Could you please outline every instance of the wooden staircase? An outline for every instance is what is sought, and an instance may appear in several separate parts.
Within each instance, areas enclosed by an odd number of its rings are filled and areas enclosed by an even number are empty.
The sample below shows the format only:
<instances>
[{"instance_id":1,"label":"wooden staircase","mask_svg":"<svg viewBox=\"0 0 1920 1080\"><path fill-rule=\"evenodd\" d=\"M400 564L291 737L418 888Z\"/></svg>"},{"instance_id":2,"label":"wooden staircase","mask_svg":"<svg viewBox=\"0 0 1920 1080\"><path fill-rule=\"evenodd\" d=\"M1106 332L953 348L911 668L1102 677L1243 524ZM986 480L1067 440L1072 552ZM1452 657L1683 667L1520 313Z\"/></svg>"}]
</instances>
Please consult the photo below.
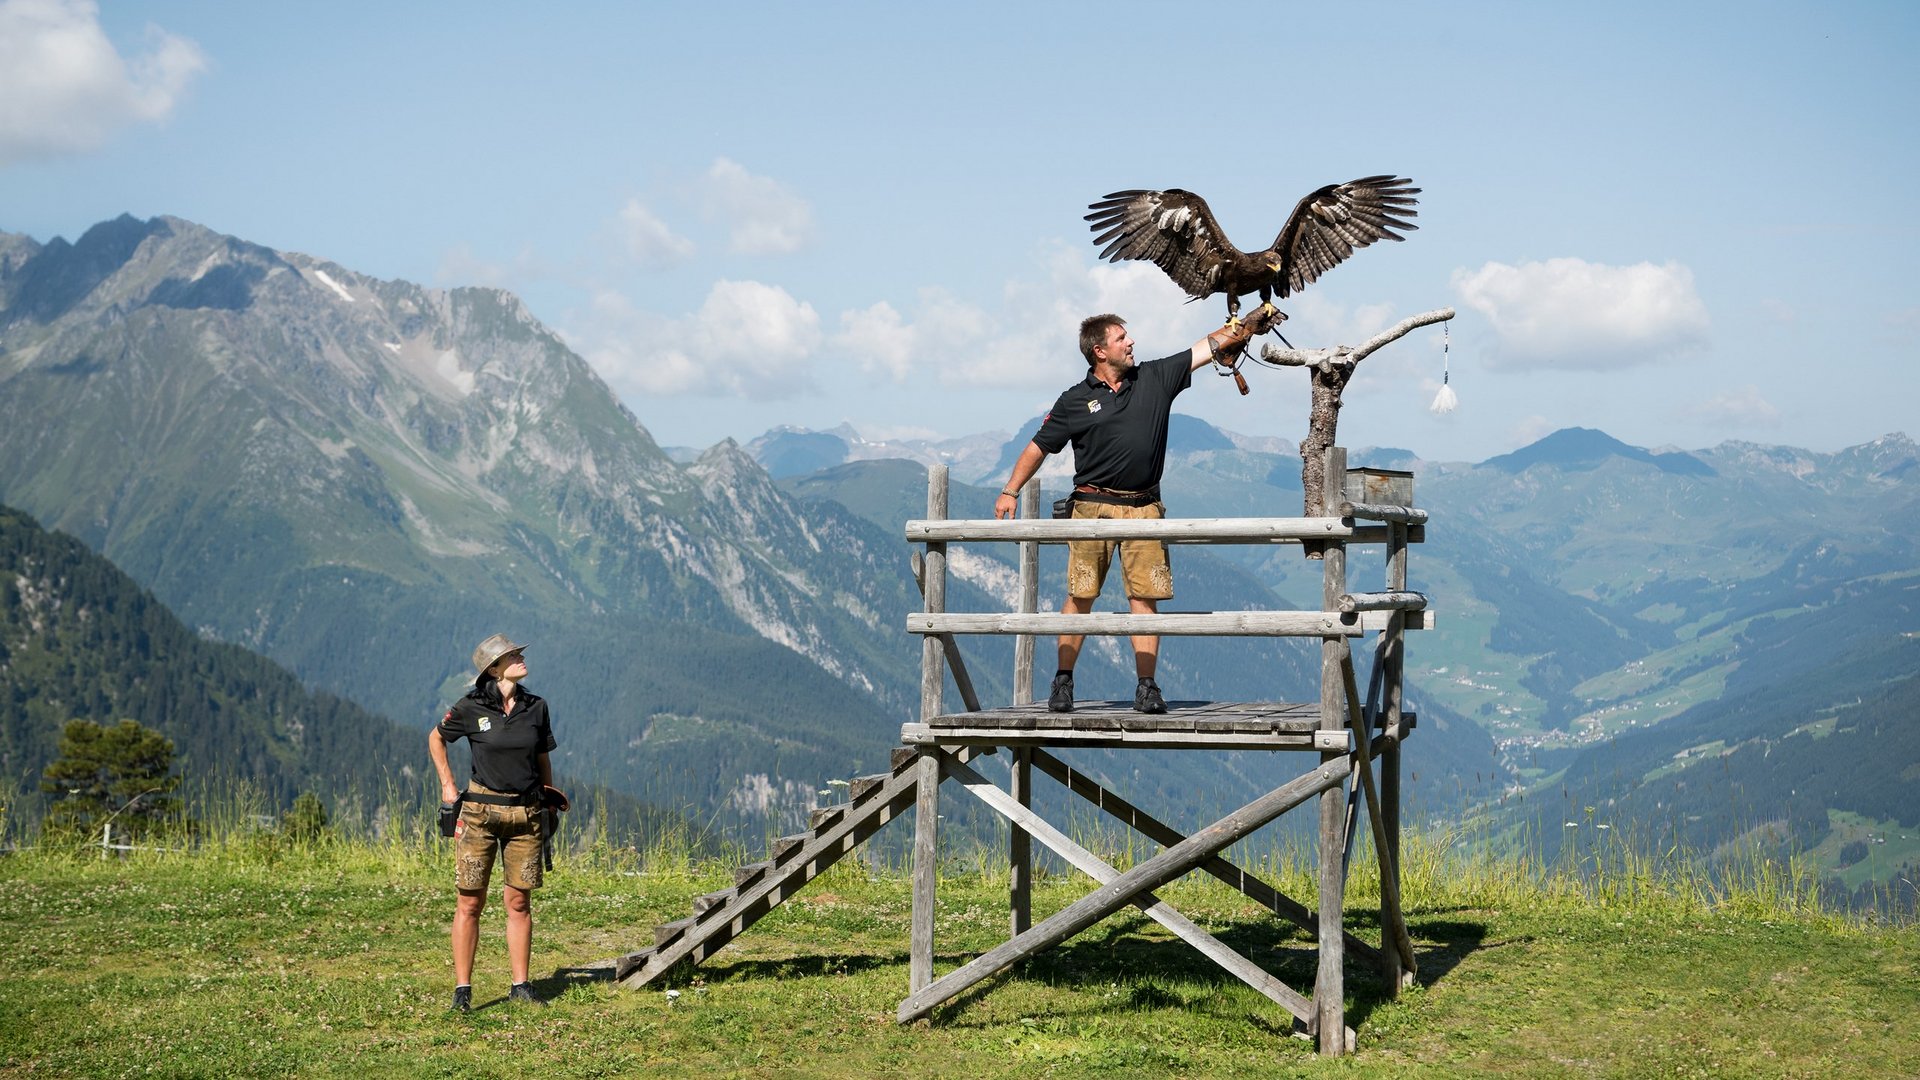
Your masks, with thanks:
<instances>
[{"instance_id":1,"label":"wooden staircase","mask_svg":"<svg viewBox=\"0 0 1920 1080\"><path fill-rule=\"evenodd\" d=\"M691 916L654 927L652 946L614 959L615 981L629 989L639 989L684 962L703 962L910 807L916 799L915 760L919 754L911 747L893 749L890 772L854 778L849 785L849 802L812 810L807 832L774 839L768 859L736 868L733 887L694 898ZM965 760L979 753L976 749L950 748Z\"/></svg>"}]
</instances>

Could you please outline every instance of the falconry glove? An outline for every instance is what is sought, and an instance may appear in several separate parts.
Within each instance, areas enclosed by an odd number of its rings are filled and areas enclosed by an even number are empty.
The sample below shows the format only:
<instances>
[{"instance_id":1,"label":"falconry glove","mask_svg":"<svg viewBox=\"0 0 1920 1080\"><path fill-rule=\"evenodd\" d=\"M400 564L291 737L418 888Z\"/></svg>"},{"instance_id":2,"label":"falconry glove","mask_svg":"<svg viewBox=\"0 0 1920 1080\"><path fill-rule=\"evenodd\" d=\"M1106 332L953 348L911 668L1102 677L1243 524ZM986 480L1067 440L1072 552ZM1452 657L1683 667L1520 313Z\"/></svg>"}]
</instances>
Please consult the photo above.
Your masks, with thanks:
<instances>
[{"instance_id":1,"label":"falconry glove","mask_svg":"<svg viewBox=\"0 0 1920 1080\"><path fill-rule=\"evenodd\" d=\"M1270 331L1287 317L1272 306L1264 304L1244 321L1235 319L1208 335L1206 339L1212 355L1212 362L1221 368L1221 376L1232 375L1241 395L1247 395L1249 389L1244 377L1238 369L1246 345L1251 338Z\"/></svg>"}]
</instances>

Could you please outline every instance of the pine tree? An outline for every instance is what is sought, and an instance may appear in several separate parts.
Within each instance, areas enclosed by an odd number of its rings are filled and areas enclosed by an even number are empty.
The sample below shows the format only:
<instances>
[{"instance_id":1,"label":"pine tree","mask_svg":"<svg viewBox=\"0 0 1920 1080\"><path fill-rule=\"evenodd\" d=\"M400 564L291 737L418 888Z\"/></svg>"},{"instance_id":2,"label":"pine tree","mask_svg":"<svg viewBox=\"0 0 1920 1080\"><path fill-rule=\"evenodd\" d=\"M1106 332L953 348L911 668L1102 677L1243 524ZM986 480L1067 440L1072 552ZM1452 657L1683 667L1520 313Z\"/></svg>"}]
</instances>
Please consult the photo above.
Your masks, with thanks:
<instances>
[{"instance_id":1,"label":"pine tree","mask_svg":"<svg viewBox=\"0 0 1920 1080\"><path fill-rule=\"evenodd\" d=\"M323 803L313 792L304 792L296 798L290 810L282 819L282 834L290 840L312 842L329 832L329 817Z\"/></svg>"},{"instance_id":2,"label":"pine tree","mask_svg":"<svg viewBox=\"0 0 1920 1080\"><path fill-rule=\"evenodd\" d=\"M58 750L59 757L45 768L40 788L53 797L45 820L48 830L92 832L111 819L117 830L138 837L179 807L172 794L181 779L172 774L174 744L160 733L127 719L109 728L86 719L67 722Z\"/></svg>"}]
</instances>

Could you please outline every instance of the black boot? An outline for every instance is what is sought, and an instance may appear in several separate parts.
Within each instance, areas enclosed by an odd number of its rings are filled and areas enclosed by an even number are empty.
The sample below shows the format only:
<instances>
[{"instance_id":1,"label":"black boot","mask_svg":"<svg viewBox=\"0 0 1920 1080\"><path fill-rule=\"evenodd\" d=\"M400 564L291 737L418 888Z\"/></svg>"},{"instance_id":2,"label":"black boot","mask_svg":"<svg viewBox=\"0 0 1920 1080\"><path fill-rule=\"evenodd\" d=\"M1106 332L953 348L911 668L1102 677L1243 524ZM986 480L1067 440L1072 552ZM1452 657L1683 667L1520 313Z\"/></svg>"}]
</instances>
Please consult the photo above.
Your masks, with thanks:
<instances>
[{"instance_id":1,"label":"black boot","mask_svg":"<svg viewBox=\"0 0 1920 1080\"><path fill-rule=\"evenodd\" d=\"M1151 678L1141 678L1137 684L1134 706L1136 711L1149 714L1161 714L1167 712L1168 706L1156 682Z\"/></svg>"},{"instance_id":2,"label":"black boot","mask_svg":"<svg viewBox=\"0 0 1920 1080\"><path fill-rule=\"evenodd\" d=\"M1062 713L1074 711L1074 687L1072 671L1060 671L1054 676L1051 686L1048 707L1050 711Z\"/></svg>"}]
</instances>

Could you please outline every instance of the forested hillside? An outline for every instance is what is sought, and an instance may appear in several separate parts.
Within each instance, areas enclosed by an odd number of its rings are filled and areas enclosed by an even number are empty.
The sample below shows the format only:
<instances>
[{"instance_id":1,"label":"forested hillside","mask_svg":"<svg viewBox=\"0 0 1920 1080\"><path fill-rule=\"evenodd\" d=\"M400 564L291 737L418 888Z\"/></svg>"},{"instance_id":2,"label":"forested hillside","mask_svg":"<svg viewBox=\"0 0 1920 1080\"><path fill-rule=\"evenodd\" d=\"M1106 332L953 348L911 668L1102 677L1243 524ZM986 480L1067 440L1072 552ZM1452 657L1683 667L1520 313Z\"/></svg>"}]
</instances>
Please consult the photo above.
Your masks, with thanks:
<instances>
[{"instance_id":1,"label":"forested hillside","mask_svg":"<svg viewBox=\"0 0 1920 1080\"><path fill-rule=\"evenodd\" d=\"M41 771L55 754L64 722L78 718L108 724L129 718L171 738L182 774L203 779L244 779L263 795L267 810L284 809L302 791L317 794L337 818L369 820L394 799L413 805L432 796L424 738L327 691L312 691L269 660L238 646L205 640L193 633L147 591L70 536L41 529L26 513L0 506L0 798L8 806L7 828L30 828L39 816ZM604 808L623 836L656 829L674 819L628 798L601 791L582 791L577 801L585 815Z\"/></svg>"}]
</instances>

